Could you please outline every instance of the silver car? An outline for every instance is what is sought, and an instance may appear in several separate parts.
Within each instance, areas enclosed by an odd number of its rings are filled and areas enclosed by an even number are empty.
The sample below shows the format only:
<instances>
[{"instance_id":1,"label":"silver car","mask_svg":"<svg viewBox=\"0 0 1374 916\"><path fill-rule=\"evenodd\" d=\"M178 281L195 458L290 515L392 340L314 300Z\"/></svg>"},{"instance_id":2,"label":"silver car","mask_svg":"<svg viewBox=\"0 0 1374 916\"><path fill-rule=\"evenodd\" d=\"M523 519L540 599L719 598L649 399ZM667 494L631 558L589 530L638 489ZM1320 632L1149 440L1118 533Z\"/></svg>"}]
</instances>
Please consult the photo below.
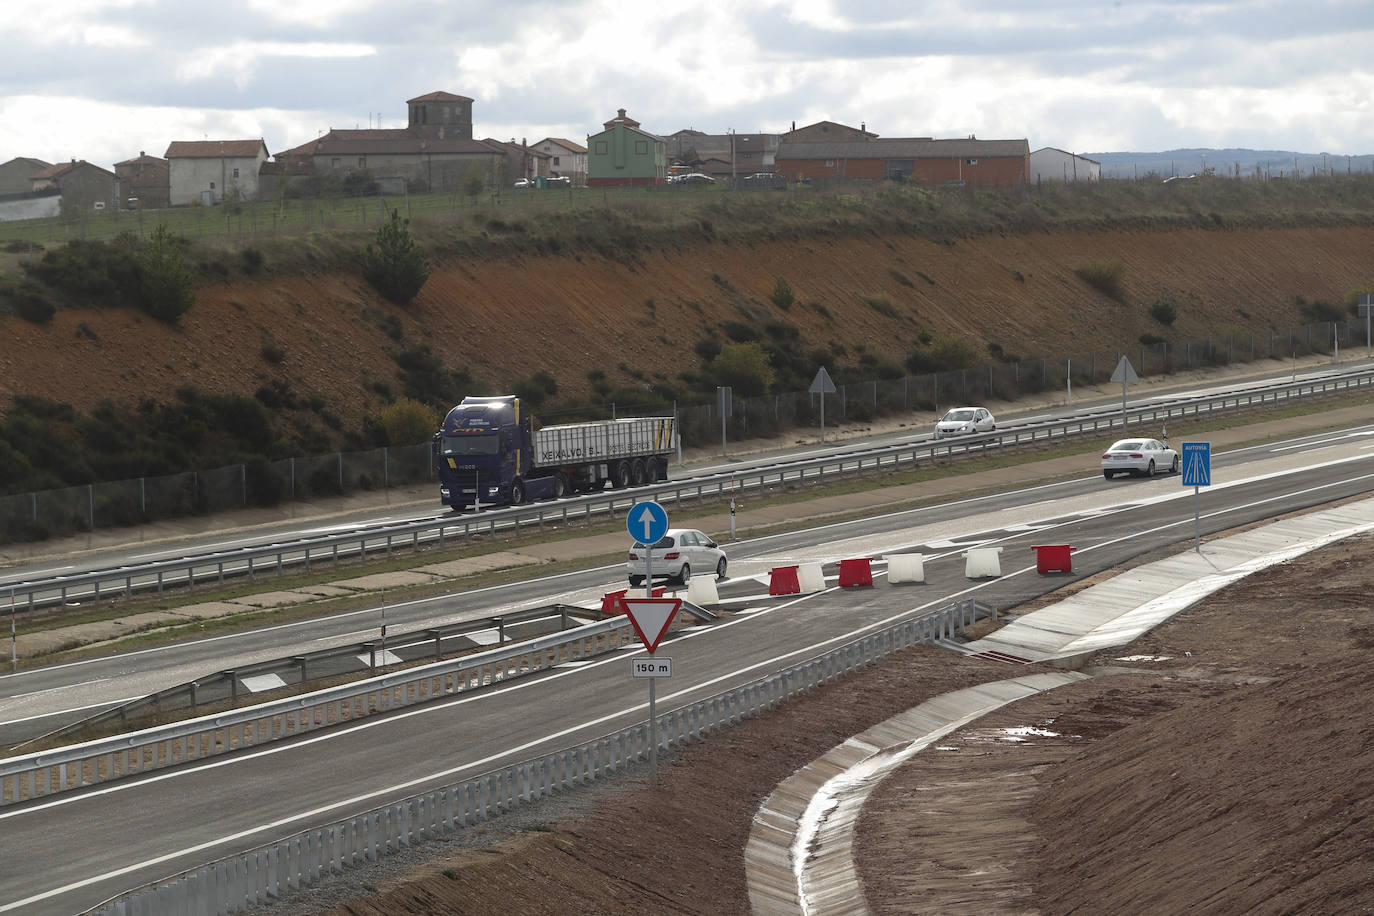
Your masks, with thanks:
<instances>
[{"instance_id":1,"label":"silver car","mask_svg":"<svg viewBox=\"0 0 1374 916\"><path fill-rule=\"evenodd\" d=\"M960 407L949 410L936 424L935 435L937 439L957 435L996 431L995 418L987 409L979 407Z\"/></svg>"},{"instance_id":2,"label":"silver car","mask_svg":"<svg viewBox=\"0 0 1374 916\"><path fill-rule=\"evenodd\" d=\"M1151 476L1159 472L1178 473L1180 464L1177 452L1156 439L1128 439L1118 441L1102 454L1101 465L1104 478L1110 479L1118 473Z\"/></svg>"},{"instance_id":3,"label":"silver car","mask_svg":"<svg viewBox=\"0 0 1374 916\"><path fill-rule=\"evenodd\" d=\"M722 550L704 533L695 529L671 529L652 547L652 573L654 578L666 578L686 585L693 572L702 573L713 570L719 580L727 577L727 559ZM643 543L636 543L628 550L627 573L630 586L637 587L644 583L648 565L648 549Z\"/></svg>"}]
</instances>

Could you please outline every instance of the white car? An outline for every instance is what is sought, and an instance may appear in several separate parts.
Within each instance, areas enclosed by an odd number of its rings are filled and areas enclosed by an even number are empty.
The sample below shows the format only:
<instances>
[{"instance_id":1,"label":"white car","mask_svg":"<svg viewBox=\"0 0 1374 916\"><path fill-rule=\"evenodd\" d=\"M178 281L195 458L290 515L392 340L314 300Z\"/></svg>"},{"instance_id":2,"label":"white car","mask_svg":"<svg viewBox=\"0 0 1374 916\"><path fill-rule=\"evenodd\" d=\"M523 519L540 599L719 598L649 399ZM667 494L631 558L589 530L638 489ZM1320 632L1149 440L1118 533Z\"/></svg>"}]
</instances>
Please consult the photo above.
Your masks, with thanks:
<instances>
[{"instance_id":1,"label":"white car","mask_svg":"<svg viewBox=\"0 0 1374 916\"><path fill-rule=\"evenodd\" d=\"M514 189L525 189L534 187L534 182L530 179L526 178L516 179L513 185Z\"/></svg>"},{"instance_id":2,"label":"white car","mask_svg":"<svg viewBox=\"0 0 1374 916\"><path fill-rule=\"evenodd\" d=\"M951 410L936 423L935 434L936 439L965 434L996 431L995 418L987 409L979 407L959 407Z\"/></svg>"},{"instance_id":3,"label":"white car","mask_svg":"<svg viewBox=\"0 0 1374 916\"><path fill-rule=\"evenodd\" d=\"M1119 473L1150 476L1160 472L1178 473L1180 465L1178 453L1158 440L1138 438L1116 441L1101 457L1103 478L1110 479Z\"/></svg>"},{"instance_id":4,"label":"white car","mask_svg":"<svg viewBox=\"0 0 1374 916\"><path fill-rule=\"evenodd\" d=\"M723 551L703 532L693 529L670 529L652 548L652 573L654 578L667 578L685 585L695 571L700 572L713 571L719 580L726 578L727 560ZM643 543L635 543L629 550L627 562L628 581L633 588L644 584L647 569L648 550Z\"/></svg>"}]
</instances>

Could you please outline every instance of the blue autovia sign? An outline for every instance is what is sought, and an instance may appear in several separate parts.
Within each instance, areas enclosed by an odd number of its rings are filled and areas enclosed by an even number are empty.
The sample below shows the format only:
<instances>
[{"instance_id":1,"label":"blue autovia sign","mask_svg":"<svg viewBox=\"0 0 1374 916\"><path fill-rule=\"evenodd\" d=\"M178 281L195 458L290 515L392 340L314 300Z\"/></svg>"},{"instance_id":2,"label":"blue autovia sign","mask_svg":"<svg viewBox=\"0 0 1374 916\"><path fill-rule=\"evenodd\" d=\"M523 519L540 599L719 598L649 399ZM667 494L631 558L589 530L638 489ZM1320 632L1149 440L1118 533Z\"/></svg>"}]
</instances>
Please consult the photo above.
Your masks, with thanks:
<instances>
[{"instance_id":1,"label":"blue autovia sign","mask_svg":"<svg viewBox=\"0 0 1374 916\"><path fill-rule=\"evenodd\" d=\"M1182 442L1181 446L1182 486L1210 486L1210 442Z\"/></svg>"},{"instance_id":2,"label":"blue autovia sign","mask_svg":"<svg viewBox=\"0 0 1374 916\"><path fill-rule=\"evenodd\" d=\"M634 504L629 511L626 518L627 531L636 542L648 545L654 544L664 536L668 528L668 517L665 509L659 504L653 501L642 501Z\"/></svg>"}]
</instances>

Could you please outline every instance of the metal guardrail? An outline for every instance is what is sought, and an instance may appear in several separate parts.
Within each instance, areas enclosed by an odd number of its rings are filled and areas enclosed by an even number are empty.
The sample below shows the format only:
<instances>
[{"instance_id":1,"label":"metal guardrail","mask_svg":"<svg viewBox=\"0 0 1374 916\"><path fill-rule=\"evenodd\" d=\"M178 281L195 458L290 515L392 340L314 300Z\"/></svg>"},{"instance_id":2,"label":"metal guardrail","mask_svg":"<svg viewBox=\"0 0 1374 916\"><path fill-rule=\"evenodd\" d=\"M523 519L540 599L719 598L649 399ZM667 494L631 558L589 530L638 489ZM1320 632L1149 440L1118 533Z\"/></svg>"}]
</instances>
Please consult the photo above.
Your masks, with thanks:
<instances>
[{"instance_id":1,"label":"metal guardrail","mask_svg":"<svg viewBox=\"0 0 1374 916\"><path fill-rule=\"evenodd\" d=\"M476 650L494 641L496 646L568 630L570 626L605 619L603 614L578 606L558 604L392 635L391 639L373 639L259 662L213 673L110 708L14 746L11 752L63 737L79 736L106 723L118 722L123 726L142 716L156 716L226 702L237 705L242 691L282 689L293 686L302 689L311 681L377 671L379 657L384 669L400 664L416 664L428 657L440 663L446 651L451 654ZM255 677L277 682L267 686L249 687ZM480 641L472 638L482 633L492 633L492 640Z\"/></svg>"},{"instance_id":2,"label":"metal guardrail","mask_svg":"<svg viewBox=\"0 0 1374 916\"><path fill-rule=\"evenodd\" d=\"M222 584L227 574L254 577L266 567L280 573L289 565L310 571L319 562L337 563L341 556L365 556L384 550L388 555L399 542L412 547L480 533L495 536L499 530L520 534L523 526L568 525L580 518L590 525L594 518L628 509L638 500L649 499L675 506L723 498L736 490L760 489L772 485L820 483L826 480L964 455L1119 429L1135 424L1152 423L1283 403L1291 400L1374 389L1374 370L1362 370L1344 375L1264 386L1236 393L1181 399L1122 410L1102 409L1061 419L1010 427L987 434L855 450L824 458L770 464L762 467L515 508L485 510L472 516L453 515L338 534L10 584L11 599L28 609L69 600L74 590L87 589L93 601L112 592L156 591L160 595L169 584L191 587L209 581Z\"/></svg>"},{"instance_id":3,"label":"metal guardrail","mask_svg":"<svg viewBox=\"0 0 1374 916\"><path fill-rule=\"evenodd\" d=\"M216 756L492 684L519 675L602 654L638 640L628 618L619 616L513 645L275 701L32 754L0 759L0 807L167 767Z\"/></svg>"},{"instance_id":4,"label":"metal guardrail","mask_svg":"<svg viewBox=\"0 0 1374 916\"><path fill-rule=\"evenodd\" d=\"M598 779L615 776L650 756L650 723L642 722L603 737L372 810L155 882L151 887L131 891L85 912L108 916L170 916L184 914L227 916L320 882L329 875L377 860L400 849L445 835ZM674 710L658 717L658 746L661 751L703 740L714 732L769 711L786 700L917 645L933 645L963 632L981 618L997 616L995 608L968 598L927 615L906 620L754 682Z\"/></svg>"}]
</instances>

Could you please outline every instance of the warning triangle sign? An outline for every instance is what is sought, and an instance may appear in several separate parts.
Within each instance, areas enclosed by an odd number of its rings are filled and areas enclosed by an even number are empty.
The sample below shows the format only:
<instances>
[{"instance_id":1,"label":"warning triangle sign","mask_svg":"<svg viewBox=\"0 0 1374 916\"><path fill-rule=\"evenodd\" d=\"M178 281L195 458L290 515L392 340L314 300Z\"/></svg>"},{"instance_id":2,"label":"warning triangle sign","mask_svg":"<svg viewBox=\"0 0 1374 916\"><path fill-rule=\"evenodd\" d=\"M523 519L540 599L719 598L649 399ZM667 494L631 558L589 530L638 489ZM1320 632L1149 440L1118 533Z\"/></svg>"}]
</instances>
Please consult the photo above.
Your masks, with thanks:
<instances>
[{"instance_id":1,"label":"warning triangle sign","mask_svg":"<svg viewBox=\"0 0 1374 916\"><path fill-rule=\"evenodd\" d=\"M680 598L632 598L622 596L620 600L636 632L648 651L652 654L667 631L682 603Z\"/></svg>"}]
</instances>

